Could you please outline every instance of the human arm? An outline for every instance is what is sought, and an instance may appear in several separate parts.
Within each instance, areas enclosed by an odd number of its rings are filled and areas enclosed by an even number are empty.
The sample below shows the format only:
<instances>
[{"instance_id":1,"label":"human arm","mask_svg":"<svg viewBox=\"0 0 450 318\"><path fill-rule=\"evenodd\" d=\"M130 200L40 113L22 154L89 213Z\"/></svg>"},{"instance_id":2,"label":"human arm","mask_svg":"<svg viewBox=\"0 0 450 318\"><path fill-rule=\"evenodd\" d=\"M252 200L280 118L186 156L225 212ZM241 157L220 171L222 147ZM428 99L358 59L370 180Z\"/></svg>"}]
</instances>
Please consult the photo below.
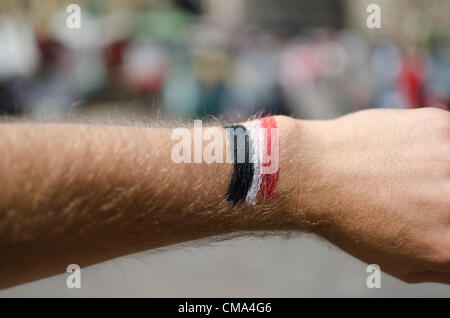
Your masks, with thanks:
<instances>
[{"instance_id":1,"label":"human arm","mask_svg":"<svg viewBox=\"0 0 450 318\"><path fill-rule=\"evenodd\" d=\"M174 142L170 138L170 129L52 124L5 124L0 126L0 173L2 177L0 207L0 288L63 272L68 264L75 263L84 266L139 251L196 239L239 232L296 230L312 232L322 236L364 261L379 264L381 269L407 281L436 281L449 282L450 211L449 116L447 112L434 110L395 111L370 110L327 121L303 121L281 116L276 117L280 133L280 174L277 189L279 199L265 201L254 206L243 203L232 207L224 198L233 165L220 163L174 164L170 152Z\"/></svg>"}]
</instances>

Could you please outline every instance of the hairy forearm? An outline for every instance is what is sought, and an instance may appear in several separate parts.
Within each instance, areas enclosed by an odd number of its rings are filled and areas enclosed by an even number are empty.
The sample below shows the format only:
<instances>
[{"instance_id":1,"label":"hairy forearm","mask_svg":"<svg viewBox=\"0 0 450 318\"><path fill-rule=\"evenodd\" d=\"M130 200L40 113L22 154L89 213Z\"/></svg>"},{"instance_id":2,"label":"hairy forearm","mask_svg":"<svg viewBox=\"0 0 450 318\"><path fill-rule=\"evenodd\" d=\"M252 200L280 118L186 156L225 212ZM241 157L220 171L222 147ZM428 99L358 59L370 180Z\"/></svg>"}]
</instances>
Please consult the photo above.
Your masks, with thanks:
<instances>
[{"instance_id":1,"label":"hairy forearm","mask_svg":"<svg viewBox=\"0 0 450 318\"><path fill-rule=\"evenodd\" d=\"M255 206L244 204L232 205L224 199L232 168L231 163L174 163L171 158L171 149L174 143L171 139L171 129L76 125L66 124L5 124L0 126L0 151L2 158L0 162L1 187L0 208L0 280L0 286L26 281L64 271L67 264L76 263L82 266L143 250L196 239L235 232L307 229L309 221L305 215L296 212L298 184L297 176L301 169L299 156L293 156L301 142L299 135L300 123L293 119L277 116L280 132L280 177L277 189L280 199L266 201Z\"/></svg>"},{"instance_id":2,"label":"hairy forearm","mask_svg":"<svg viewBox=\"0 0 450 318\"><path fill-rule=\"evenodd\" d=\"M234 205L225 199L233 168L232 163L174 163L170 152L175 143L171 138L172 129L160 129L106 126L23 124L0 124L0 288L63 272L68 264L75 263L84 266L127 254L180 242L236 232L293 230L310 231L323 237L365 262L379 264L382 270L408 282L436 281L450 284L450 114L442 110L426 109L422 110L372 110L359 112L328 121L302 121L276 115L279 132L279 177L275 196L254 205L241 202Z\"/></svg>"}]
</instances>

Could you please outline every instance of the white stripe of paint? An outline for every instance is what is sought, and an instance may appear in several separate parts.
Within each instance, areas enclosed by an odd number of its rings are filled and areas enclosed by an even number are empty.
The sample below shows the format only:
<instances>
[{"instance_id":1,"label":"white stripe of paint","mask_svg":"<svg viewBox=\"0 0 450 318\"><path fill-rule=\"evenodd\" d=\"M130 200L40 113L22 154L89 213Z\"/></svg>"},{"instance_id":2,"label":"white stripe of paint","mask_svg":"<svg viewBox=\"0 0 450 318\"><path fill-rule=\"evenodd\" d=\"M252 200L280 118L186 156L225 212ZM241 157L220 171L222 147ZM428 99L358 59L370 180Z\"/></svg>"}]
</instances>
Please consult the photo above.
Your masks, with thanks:
<instances>
[{"instance_id":1,"label":"white stripe of paint","mask_svg":"<svg viewBox=\"0 0 450 318\"><path fill-rule=\"evenodd\" d=\"M262 135L263 131L261 128L261 123L259 119L252 122L248 127L249 131L249 135L252 141L253 150L252 157L252 161L254 165L254 172L251 186L247 193L246 200L247 204L256 205L256 201L262 180L260 165L262 161L262 148L261 148L264 136Z\"/></svg>"}]
</instances>

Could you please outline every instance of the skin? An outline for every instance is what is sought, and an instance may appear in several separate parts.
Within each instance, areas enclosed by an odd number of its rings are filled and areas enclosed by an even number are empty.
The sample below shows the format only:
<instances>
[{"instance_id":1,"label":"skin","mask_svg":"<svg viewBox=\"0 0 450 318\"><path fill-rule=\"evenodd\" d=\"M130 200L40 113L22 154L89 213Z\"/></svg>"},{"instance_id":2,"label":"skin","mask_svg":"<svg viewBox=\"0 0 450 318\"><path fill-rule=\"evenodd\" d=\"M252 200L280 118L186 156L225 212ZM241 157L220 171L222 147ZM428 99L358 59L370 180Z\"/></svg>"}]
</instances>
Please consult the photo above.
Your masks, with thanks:
<instances>
[{"instance_id":1,"label":"skin","mask_svg":"<svg viewBox=\"0 0 450 318\"><path fill-rule=\"evenodd\" d=\"M413 110L368 110L325 121L304 121L276 115L280 138L280 166L277 190L280 199L266 201L254 206L239 204L233 207L224 198L232 169L232 164L220 163L175 164L171 159L171 149L177 142L171 139L171 129L63 124L0 124L0 255L0 289L63 272L69 263L85 266L135 252L208 237L267 231L308 231L324 237L344 250L365 262L379 264L382 270L408 282L432 281L450 283L450 113L435 109Z\"/></svg>"}]
</instances>

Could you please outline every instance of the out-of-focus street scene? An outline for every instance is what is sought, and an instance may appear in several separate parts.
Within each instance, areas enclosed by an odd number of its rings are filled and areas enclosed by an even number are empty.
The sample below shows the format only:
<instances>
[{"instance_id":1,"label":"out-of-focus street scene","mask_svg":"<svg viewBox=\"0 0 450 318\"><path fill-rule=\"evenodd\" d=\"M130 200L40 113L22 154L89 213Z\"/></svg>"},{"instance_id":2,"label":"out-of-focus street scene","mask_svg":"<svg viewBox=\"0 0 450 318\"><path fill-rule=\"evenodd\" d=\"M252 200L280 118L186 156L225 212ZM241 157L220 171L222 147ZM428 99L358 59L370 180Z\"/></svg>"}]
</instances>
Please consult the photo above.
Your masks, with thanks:
<instances>
[{"instance_id":1,"label":"out-of-focus street scene","mask_svg":"<svg viewBox=\"0 0 450 318\"><path fill-rule=\"evenodd\" d=\"M366 108L404 108L437 107L450 110L450 1L446 0L181 0L71 0L0 0L0 117L68 120L73 117L103 121L124 119L133 122L185 120L218 118L229 121L245 120L256 114L282 114L305 119L328 119ZM172 247L117 259L83 269L82 288L70 290L66 287L64 274L0 291L0 297L89 297L93 296L148 297L449 297L450 287L433 283L409 285L383 273L379 289L368 289L366 265L316 237L300 234L293 238L258 238L246 237L208 244L187 244L188 248ZM381 27L370 28L367 21L371 13L366 9L373 2L381 8ZM71 3L80 7L80 27L68 27Z\"/></svg>"},{"instance_id":2,"label":"out-of-focus street scene","mask_svg":"<svg viewBox=\"0 0 450 318\"><path fill-rule=\"evenodd\" d=\"M431 106L445 108L450 107L450 92L449 1L424 2L411 0L381 1L381 27L371 29L366 25L368 1L271 1L267 0L197 1L182 0L178 1L80 1L81 28L68 28L67 23L69 1L2 1L0 6L0 112L9 115L26 115L34 117L63 117L72 112L97 113L108 108L119 114L135 113L140 115L179 118L195 118L212 116L230 119L244 119L257 112L292 115L301 118L321 119L333 117L360 109L376 107L408 108Z\"/></svg>"}]
</instances>

